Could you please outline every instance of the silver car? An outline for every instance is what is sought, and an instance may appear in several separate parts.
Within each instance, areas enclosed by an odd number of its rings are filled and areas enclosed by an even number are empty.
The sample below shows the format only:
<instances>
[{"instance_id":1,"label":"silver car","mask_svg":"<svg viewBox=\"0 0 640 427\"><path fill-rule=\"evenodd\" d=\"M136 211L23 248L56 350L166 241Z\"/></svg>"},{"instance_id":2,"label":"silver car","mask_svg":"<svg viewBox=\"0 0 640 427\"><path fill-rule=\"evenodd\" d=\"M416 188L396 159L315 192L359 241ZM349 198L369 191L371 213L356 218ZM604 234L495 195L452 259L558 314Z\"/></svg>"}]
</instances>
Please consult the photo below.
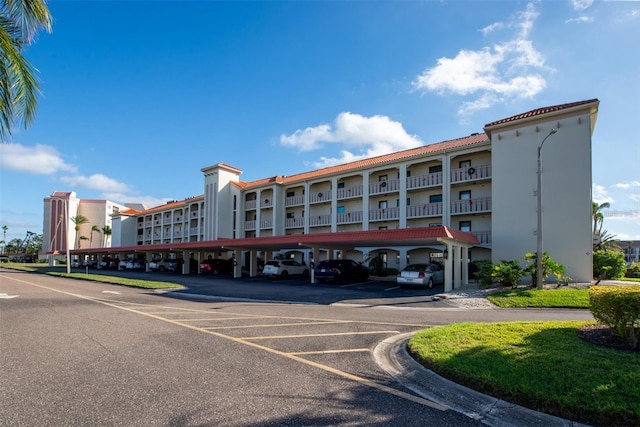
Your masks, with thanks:
<instances>
[{"instance_id":1,"label":"silver car","mask_svg":"<svg viewBox=\"0 0 640 427\"><path fill-rule=\"evenodd\" d=\"M424 286L431 288L435 285L439 285L444 284L444 269L441 265L433 263L425 263L423 264L411 264L407 266L397 274L396 282L400 285L411 286Z\"/></svg>"},{"instance_id":2,"label":"silver car","mask_svg":"<svg viewBox=\"0 0 640 427\"><path fill-rule=\"evenodd\" d=\"M282 278L285 278L289 276L296 276L309 277L309 267L294 260L271 260L266 263L263 269L262 274L266 276L278 276Z\"/></svg>"}]
</instances>

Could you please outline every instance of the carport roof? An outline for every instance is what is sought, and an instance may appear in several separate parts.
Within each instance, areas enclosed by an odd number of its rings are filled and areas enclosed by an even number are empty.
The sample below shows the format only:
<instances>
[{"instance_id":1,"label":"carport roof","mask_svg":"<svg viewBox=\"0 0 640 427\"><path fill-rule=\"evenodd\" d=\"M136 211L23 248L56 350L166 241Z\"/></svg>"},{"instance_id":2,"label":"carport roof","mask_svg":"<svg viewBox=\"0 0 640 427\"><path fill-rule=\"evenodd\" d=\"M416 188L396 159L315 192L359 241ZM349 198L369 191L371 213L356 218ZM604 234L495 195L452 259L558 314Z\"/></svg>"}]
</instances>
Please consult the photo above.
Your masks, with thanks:
<instances>
[{"instance_id":1,"label":"carport roof","mask_svg":"<svg viewBox=\"0 0 640 427\"><path fill-rule=\"evenodd\" d=\"M448 240L472 246L480 243L473 234L453 229L444 225L436 227L427 227L387 230L354 231L287 235L232 239L221 239L205 241L150 245L140 245L124 247L98 248L73 250L74 254L138 252L181 251L200 250L200 251L228 249L257 250L274 250L318 247L323 248L337 248L408 246L422 246L431 245Z\"/></svg>"}]
</instances>

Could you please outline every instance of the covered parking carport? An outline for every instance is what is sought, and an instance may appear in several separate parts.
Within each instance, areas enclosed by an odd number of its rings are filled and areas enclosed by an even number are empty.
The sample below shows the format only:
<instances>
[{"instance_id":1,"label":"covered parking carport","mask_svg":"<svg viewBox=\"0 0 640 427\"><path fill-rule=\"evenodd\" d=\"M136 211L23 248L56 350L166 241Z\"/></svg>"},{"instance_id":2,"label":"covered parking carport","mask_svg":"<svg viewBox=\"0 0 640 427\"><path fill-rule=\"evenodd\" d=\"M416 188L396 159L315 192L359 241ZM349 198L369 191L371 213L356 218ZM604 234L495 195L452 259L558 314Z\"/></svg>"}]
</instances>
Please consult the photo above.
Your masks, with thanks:
<instances>
[{"instance_id":1,"label":"covered parking carport","mask_svg":"<svg viewBox=\"0 0 640 427\"><path fill-rule=\"evenodd\" d=\"M444 226L388 230L356 231L272 236L204 241L167 244L72 250L73 255L105 255L135 253L143 253L148 256L153 253L164 252L174 252L181 253L184 260L183 274L189 274L188 259L190 253L233 251L235 260L241 260L243 252L249 252L249 265L246 266L250 276L256 276L258 272L258 252L307 249L311 250L315 261L319 261L321 251L327 251L327 258L332 258L336 251L360 250L364 253L373 248L390 247L418 248L423 247L443 247L445 274L444 292L451 292L469 281L467 265L469 261L468 250L479 243L473 234L457 230ZM241 277L241 263L236 263L234 277Z\"/></svg>"}]
</instances>

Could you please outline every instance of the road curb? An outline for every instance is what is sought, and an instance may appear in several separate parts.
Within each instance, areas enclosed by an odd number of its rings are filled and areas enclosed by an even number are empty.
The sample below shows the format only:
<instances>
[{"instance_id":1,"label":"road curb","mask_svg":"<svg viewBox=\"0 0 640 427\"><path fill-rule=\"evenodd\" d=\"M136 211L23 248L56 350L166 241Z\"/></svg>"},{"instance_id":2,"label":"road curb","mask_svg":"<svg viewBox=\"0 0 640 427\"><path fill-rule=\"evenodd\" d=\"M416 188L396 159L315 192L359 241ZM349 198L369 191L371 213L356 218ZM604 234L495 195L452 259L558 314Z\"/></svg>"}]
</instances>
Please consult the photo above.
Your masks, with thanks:
<instances>
[{"instance_id":1,"label":"road curb","mask_svg":"<svg viewBox=\"0 0 640 427\"><path fill-rule=\"evenodd\" d=\"M419 396L455 411L493 427L529 427L533 426L558 427L589 427L588 425L579 423L536 411L489 396L448 380L425 368L414 360L408 353L406 349L406 343L414 333L407 333L388 338L377 345L373 352L373 356L378 366L387 372L399 383Z\"/></svg>"}]
</instances>

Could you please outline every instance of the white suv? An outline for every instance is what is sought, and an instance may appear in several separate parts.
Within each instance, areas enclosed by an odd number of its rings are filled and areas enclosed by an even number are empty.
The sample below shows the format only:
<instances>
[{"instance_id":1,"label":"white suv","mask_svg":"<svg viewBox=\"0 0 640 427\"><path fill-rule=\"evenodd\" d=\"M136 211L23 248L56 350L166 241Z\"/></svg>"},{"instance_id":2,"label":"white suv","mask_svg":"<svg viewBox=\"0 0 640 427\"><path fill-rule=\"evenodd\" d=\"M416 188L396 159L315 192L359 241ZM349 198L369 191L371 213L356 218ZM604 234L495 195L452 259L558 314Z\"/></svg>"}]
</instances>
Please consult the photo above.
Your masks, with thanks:
<instances>
[{"instance_id":1,"label":"white suv","mask_svg":"<svg viewBox=\"0 0 640 427\"><path fill-rule=\"evenodd\" d=\"M271 260L266 263L263 269L262 274L266 276L278 276L282 278L285 278L289 276L296 276L309 277L309 267L294 260Z\"/></svg>"}]
</instances>

